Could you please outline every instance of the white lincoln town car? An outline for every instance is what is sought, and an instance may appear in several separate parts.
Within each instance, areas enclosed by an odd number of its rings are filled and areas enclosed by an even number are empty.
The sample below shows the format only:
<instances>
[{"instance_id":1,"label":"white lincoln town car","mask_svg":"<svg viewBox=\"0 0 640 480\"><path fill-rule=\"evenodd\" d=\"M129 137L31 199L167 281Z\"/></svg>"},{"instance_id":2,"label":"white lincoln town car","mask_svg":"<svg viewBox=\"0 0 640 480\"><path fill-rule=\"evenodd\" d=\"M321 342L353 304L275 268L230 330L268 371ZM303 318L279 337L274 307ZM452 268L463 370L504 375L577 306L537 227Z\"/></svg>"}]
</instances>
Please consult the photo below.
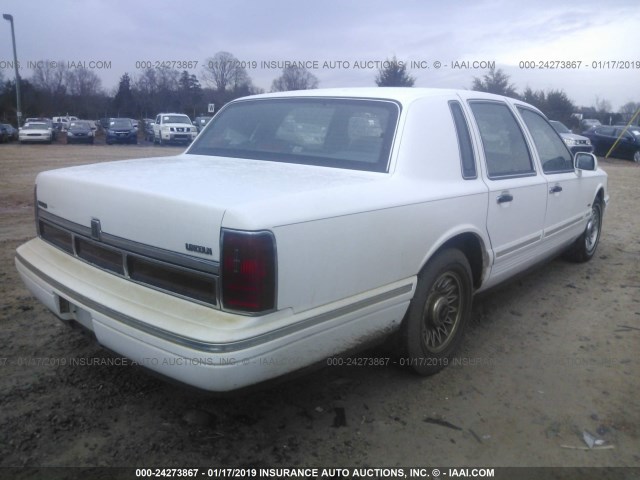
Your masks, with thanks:
<instances>
[{"instance_id":1,"label":"white lincoln town car","mask_svg":"<svg viewBox=\"0 0 640 480\"><path fill-rule=\"evenodd\" d=\"M420 375L437 373L458 348L470 315L473 295L559 253L578 262L589 260L597 250L607 198L607 178L592 154L581 152L573 156L540 110L520 101L480 92L408 88L365 88L316 90L258 95L231 101L213 118L189 148L179 156L114 162L45 171L36 178L36 237L18 248L15 265L29 290L63 322L87 327L102 346L175 380L210 391L231 391L277 377L391 335L399 357Z\"/></svg>"}]
</instances>

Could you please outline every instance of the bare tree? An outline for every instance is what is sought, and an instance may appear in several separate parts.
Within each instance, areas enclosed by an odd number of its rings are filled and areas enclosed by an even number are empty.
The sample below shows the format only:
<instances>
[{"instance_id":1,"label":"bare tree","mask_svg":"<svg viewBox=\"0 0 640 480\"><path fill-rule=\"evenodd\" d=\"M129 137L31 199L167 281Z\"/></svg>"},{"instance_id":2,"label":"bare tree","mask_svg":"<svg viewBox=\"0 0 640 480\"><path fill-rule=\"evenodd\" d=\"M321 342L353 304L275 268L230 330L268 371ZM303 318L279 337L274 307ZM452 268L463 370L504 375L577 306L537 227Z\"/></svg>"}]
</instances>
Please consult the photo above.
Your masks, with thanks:
<instances>
[{"instance_id":1,"label":"bare tree","mask_svg":"<svg viewBox=\"0 0 640 480\"><path fill-rule=\"evenodd\" d=\"M179 81L180 73L178 70L167 67L157 68L156 71L157 87L159 92L163 93L174 92L179 89Z\"/></svg>"},{"instance_id":2,"label":"bare tree","mask_svg":"<svg viewBox=\"0 0 640 480\"><path fill-rule=\"evenodd\" d=\"M152 117L158 112L155 103L155 98L158 94L158 82L156 70L152 68L148 68L142 72L143 73L132 81L132 92L139 106L141 114L145 117Z\"/></svg>"},{"instance_id":3,"label":"bare tree","mask_svg":"<svg viewBox=\"0 0 640 480\"><path fill-rule=\"evenodd\" d=\"M205 82L213 87L219 92L224 92L228 90L237 90L244 86L249 86L251 83L248 73L235 56L228 52L220 51L213 56L207 59L202 72L202 76Z\"/></svg>"},{"instance_id":4,"label":"bare tree","mask_svg":"<svg viewBox=\"0 0 640 480\"><path fill-rule=\"evenodd\" d=\"M272 92L284 91L314 89L318 87L318 80L316 76L309 72L306 68L294 65L283 68L281 76L273 80L271 90Z\"/></svg>"},{"instance_id":5,"label":"bare tree","mask_svg":"<svg viewBox=\"0 0 640 480\"><path fill-rule=\"evenodd\" d=\"M66 88L65 87L68 72L65 61L50 61L49 59L39 62L33 70L31 81L35 87L52 95L64 94Z\"/></svg>"},{"instance_id":6,"label":"bare tree","mask_svg":"<svg viewBox=\"0 0 640 480\"><path fill-rule=\"evenodd\" d=\"M101 91L101 80L95 72L86 68L82 67L66 71L66 83L68 92L72 95L82 97L88 97L98 95Z\"/></svg>"},{"instance_id":7,"label":"bare tree","mask_svg":"<svg viewBox=\"0 0 640 480\"><path fill-rule=\"evenodd\" d=\"M604 99L600 99L600 98L596 96L595 105L595 107L598 113L602 115L606 115L610 113L612 109L611 103L608 100Z\"/></svg>"},{"instance_id":8,"label":"bare tree","mask_svg":"<svg viewBox=\"0 0 640 480\"><path fill-rule=\"evenodd\" d=\"M134 89L143 94L150 95L157 91L158 82L156 72L156 70L152 68L147 68L149 69L144 70L140 76L134 79L133 83Z\"/></svg>"},{"instance_id":9,"label":"bare tree","mask_svg":"<svg viewBox=\"0 0 640 480\"><path fill-rule=\"evenodd\" d=\"M634 118L633 124L640 125L640 102L628 102L621 107L619 111L623 118L627 122Z\"/></svg>"}]
</instances>

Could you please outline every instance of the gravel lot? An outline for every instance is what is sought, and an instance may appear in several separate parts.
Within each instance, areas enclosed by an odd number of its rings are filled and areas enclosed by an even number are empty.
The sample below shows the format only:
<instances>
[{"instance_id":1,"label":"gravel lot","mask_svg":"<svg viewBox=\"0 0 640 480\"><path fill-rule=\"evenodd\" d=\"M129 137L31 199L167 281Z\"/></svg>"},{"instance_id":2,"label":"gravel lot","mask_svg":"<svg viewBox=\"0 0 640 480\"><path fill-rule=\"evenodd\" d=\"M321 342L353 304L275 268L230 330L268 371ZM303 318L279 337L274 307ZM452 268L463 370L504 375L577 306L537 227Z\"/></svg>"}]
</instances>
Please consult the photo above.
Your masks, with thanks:
<instances>
[{"instance_id":1,"label":"gravel lot","mask_svg":"<svg viewBox=\"0 0 640 480\"><path fill-rule=\"evenodd\" d=\"M573 264L557 259L475 300L471 325L455 364L429 379L417 377L393 364L385 367L330 366L261 390L222 398L164 382L136 367L105 365L113 357L79 331L65 327L30 296L18 277L13 262L15 247L34 236L32 186L37 173L46 169L108 160L176 154L181 147L135 146L5 145L0 148L0 466L160 466L164 467L279 466L361 467L400 466L640 466L640 219L640 165L620 160L600 160L609 177L611 204L605 215L602 240L597 255L589 264ZM605 441L603 448L585 450L584 430ZM358 357L387 357L383 349L362 352Z\"/></svg>"}]
</instances>

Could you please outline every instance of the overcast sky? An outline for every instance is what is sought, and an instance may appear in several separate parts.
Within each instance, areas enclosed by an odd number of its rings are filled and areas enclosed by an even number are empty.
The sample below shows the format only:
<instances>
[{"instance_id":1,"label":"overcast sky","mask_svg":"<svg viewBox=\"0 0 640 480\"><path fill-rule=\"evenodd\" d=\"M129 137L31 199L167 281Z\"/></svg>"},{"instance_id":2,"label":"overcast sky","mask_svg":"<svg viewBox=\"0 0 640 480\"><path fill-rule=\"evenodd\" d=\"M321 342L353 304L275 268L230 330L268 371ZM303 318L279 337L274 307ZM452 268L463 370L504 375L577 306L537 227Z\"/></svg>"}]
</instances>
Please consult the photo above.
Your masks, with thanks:
<instances>
[{"instance_id":1,"label":"overcast sky","mask_svg":"<svg viewBox=\"0 0 640 480\"><path fill-rule=\"evenodd\" d=\"M228 51L249 65L248 72L255 85L268 91L281 70L265 68L264 62L287 61L308 62L321 87L375 86L375 64L393 56L407 63L418 87L470 88L474 77L481 77L487 69L473 68L473 62L493 62L508 74L519 93L528 86L536 90L563 89L577 105L593 106L597 98L608 100L615 110L628 101L640 102L640 2L636 0L603 0L514 2L506 0L450 1L408 0L386 1L304 0L209 0L167 1L95 0L83 1L61 0L3 0L1 10L14 16L18 56L22 63L49 60L79 61L94 67L108 92L115 88L122 73L137 77L142 62L171 61L198 61L197 68L190 70L202 80L202 68L217 51ZM0 69L4 79L13 78L10 23L0 21ZM581 62L578 69L524 69L520 62L538 62L558 60ZM469 62L469 68L453 68L454 62ZM31 70L23 67L21 77L31 77Z\"/></svg>"}]
</instances>

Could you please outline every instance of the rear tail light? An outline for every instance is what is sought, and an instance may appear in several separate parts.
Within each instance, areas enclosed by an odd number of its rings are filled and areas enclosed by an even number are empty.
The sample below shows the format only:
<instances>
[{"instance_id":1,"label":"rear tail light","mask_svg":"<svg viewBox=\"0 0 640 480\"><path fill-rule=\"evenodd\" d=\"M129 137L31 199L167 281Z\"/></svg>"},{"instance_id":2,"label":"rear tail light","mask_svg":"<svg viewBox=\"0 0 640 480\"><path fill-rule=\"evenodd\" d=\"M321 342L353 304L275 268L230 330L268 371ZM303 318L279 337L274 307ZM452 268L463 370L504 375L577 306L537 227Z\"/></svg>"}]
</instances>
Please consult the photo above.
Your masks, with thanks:
<instances>
[{"instance_id":1,"label":"rear tail light","mask_svg":"<svg viewBox=\"0 0 640 480\"><path fill-rule=\"evenodd\" d=\"M276 283L276 251L275 240L271 232L251 232L228 230L223 230L221 240L221 279L222 305L225 310L250 313L263 313L275 309Z\"/></svg>"}]
</instances>

